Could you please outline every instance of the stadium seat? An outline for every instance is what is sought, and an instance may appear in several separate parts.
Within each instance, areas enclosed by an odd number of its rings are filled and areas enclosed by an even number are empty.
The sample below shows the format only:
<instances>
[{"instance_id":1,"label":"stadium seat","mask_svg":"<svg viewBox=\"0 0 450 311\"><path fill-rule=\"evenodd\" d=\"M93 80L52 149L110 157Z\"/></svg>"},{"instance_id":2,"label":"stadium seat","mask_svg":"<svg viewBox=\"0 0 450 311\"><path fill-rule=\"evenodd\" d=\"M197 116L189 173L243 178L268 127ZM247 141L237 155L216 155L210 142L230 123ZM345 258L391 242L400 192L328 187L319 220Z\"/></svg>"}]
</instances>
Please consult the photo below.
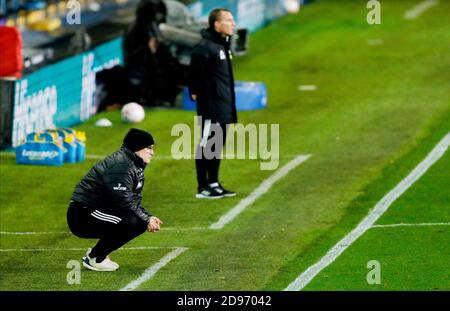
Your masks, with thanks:
<instances>
[{"instance_id":1,"label":"stadium seat","mask_svg":"<svg viewBox=\"0 0 450 311\"><path fill-rule=\"evenodd\" d=\"M22 52L22 41L20 33L17 28L14 27L0 26L0 77L13 76L17 78L21 77L21 72L23 67Z\"/></svg>"}]
</instances>

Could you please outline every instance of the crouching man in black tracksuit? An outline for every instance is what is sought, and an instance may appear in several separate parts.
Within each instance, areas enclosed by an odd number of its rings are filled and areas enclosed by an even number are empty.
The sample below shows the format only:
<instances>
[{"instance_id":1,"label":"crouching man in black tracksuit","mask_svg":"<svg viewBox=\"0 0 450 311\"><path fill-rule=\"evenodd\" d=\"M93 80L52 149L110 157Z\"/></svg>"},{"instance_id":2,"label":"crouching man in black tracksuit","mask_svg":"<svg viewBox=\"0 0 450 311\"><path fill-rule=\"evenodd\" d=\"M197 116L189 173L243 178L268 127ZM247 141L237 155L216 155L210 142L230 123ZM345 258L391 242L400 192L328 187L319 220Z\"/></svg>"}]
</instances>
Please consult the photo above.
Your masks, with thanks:
<instances>
[{"instance_id":1,"label":"crouching man in black tracksuit","mask_svg":"<svg viewBox=\"0 0 450 311\"><path fill-rule=\"evenodd\" d=\"M146 231L155 232L159 230L162 223L157 217L153 216L141 206L141 194L144 184L144 169L153 156L154 140L150 133L137 129L131 129L124 138L122 148L94 165L75 188L67 213L67 219L69 227L73 234L81 238L99 239L98 243L86 253L82 260L84 267L96 271L114 271L118 269L119 265L111 260L108 255L115 250L119 248Z\"/></svg>"}]
</instances>

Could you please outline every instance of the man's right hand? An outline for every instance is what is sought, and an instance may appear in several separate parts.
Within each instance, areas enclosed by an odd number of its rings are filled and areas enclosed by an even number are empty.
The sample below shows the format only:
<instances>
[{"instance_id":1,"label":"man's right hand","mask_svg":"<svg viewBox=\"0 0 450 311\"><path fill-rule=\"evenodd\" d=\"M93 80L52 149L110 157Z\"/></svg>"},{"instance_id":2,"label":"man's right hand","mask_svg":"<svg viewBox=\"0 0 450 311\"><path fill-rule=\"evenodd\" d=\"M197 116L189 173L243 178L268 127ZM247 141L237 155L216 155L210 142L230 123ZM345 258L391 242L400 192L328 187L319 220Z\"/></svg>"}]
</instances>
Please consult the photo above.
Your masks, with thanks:
<instances>
[{"instance_id":1,"label":"man's right hand","mask_svg":"<svg viewBox=\"0 0 450 311\"><path fill-rule=\"evenodd\" d=\"M154 216L151 216L148 223L147 227L147 231L150 232L156 232L160 230L160 226L163 222L158 218Z\"/></svg>"},{"instance_id":2,"label":"man's right hand","mask_svg":"<svg viewBox=\"0 0 450 311\"><path fill-rule=\"evenodd\" d=\"M197 95L193 94L192 93L191 98L193 101L197 101Z\"/></svg>"}]
</instances>

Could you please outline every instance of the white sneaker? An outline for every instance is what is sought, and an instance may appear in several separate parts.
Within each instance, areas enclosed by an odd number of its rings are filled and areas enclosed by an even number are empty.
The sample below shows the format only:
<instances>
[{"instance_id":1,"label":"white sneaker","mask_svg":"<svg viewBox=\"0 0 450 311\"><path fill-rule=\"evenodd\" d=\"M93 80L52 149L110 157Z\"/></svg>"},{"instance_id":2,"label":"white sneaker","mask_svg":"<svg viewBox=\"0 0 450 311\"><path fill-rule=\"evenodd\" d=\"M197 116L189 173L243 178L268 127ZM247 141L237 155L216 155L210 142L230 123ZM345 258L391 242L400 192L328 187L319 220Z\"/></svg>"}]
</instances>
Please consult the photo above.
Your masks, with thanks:
<instances>
[{"instance_id":1,"label":"white sneaker","mask_svg":"<svg viewBox=\"0 0 450 311\"><path fill-rule=\"evenodd\" d=\"M119 268L119 264L118 264L110 259L108 255L105 259L107 261L112 265L116 266L117 270Z\"/></svg>"},{"instance_id":2,"label":"white sneaker","mask_svg":"<svg viewBox=\"0 0 450 311\"><path fill-rule=\"evenodd\" d=\"M115 262L111 260L109 256L108 256L104 259L106 260L111 264L117 267L118 268L119 268L119 264L118 264ZM88 248L88 249L85 256L88 257L92 249L90 248Z\"/></svg>"},{"instance_id":3,"label":"white sneaker","mask_svg":"<svg viewBox=\"0 0 450 311\"><path fill-rule=\"evenodd\" d=\"M96 271L115 271L117 270L119 266L117 263L113 262L108 258L105 258L102 262L98 263L96 262L96 258L90 258L88 254L90 253L90 249L89 248L86 254L82 259L83 266L91 270Z\"/></svg>"}]
</instances>

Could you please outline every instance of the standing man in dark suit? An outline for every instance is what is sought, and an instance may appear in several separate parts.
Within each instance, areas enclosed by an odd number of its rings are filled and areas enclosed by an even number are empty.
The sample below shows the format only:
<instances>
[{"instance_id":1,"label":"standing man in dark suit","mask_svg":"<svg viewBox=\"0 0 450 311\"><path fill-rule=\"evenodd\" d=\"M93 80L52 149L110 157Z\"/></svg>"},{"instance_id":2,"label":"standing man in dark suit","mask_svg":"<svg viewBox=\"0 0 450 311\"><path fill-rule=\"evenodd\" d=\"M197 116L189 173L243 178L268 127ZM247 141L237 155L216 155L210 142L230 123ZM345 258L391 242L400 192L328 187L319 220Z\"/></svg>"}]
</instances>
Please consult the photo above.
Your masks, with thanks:
<instances>
[{"instance_id":1,"label":"standing man in dark suit","mask_svg":"<svg viewBox=\"0 0 450 311\"><path fill-rule=\"evenodd\" d=\"M197 102L197 114L201 120L201 129L202 137L198 146L196 156L196 166L198 187L197 198L215 199L224 197L235 196L235 192L224 189L219 182L220 153L226 140L226 133L229 124L237 122L237 117L235 101L234 80L231 61L232 56L230 48L231 38L236 24L229 9L219 8L211 11L209 18L209 28L202 30L202 41L193 49L191 60L188 85L191 98Z\"/></svg>"}]
</instances>

